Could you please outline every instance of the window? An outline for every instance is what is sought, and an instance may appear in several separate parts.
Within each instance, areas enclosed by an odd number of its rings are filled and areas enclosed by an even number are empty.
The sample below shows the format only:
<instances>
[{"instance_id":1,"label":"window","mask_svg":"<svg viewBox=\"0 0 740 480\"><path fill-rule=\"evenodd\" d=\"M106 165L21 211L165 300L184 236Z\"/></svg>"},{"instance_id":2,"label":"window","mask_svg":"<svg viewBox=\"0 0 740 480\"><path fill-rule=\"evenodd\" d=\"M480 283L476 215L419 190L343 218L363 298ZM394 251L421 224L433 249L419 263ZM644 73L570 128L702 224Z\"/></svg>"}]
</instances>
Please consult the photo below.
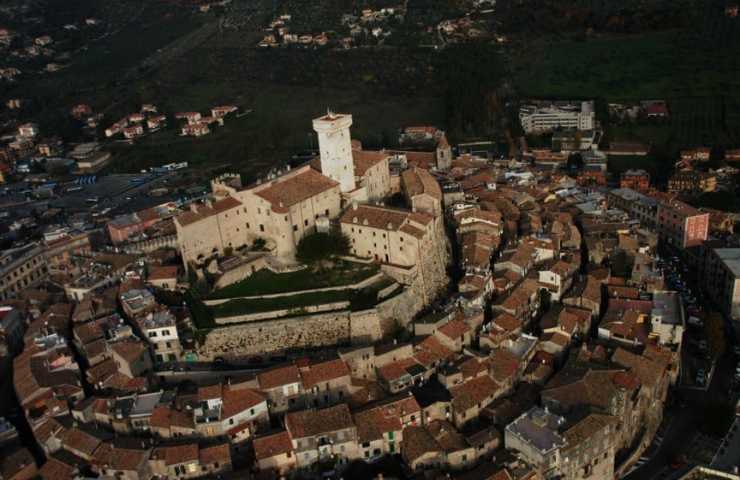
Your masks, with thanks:
<instances>
[{"instance_id":1,"label":"window","mask_svg":"<svg viewBox=\"0 0 740 480\"><path fill-rule=\"evenodd\" d=\"M297 231L298 230L298 226L297 225L293 225L293 231Z\"/></svg>"},{"instance_id":2,"label":"window","mask_svg":"<svg viewBox=\"0 0 740 480\"><path fill-rule=\"evenodd\" d=\"M150 338L157 337L158 333L155 331L150 331L148 334L148 335Z\"/></svg>"},{"instance_id":3,"label":"window","mask_svg":"<svg viewBox=\"0 0 740 480\"><path fill-rule=\"evenodd\" d=\"M259 227L260 231L263 232L265 231L264 225L262 224L260 224Z\"/></svg>"},{"instance_id":4,"label":"window","mask_svg":"<svg viewBox=\"0 0 740 480\"><path fill-rule=\"evenodd\" d=\"M304 221L304 226L308 226L308 221L306 218Z\"/></svg>"}]
</instances>

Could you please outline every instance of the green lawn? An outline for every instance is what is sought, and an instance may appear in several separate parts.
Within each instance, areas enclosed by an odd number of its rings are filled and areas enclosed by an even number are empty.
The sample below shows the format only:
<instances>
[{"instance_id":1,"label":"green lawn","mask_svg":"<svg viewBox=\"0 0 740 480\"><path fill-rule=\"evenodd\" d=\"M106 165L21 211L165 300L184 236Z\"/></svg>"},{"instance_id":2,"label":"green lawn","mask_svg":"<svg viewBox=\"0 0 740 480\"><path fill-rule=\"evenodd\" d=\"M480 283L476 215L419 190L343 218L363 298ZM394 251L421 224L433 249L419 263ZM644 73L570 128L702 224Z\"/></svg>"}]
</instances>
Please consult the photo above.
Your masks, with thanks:
<instances>
[{"instance_id":1,"label":"green lawn","mask_svg":"<svg viewBox=\"0 0 740 480\"><path fill-rule=\"evenodd\" d=\"M281 293L353 284L370 277L379 271L378 265L372 264L368 265L354 262L338 261L334 268L320 271L314 271L309 268L294 272L277 274L267 269L260 270L245 280L228 286L215 292L208 298L219 299Z\"/></svg>"},{"instance_id":2,"label":"green lawn","mask_svg":"<svg viewBox=\"0 0 740 480\"><path fill-rule=\"evenodd\" d=\"M231 316L287 309L300 311L303 307L346 301L350 302L349 309L353 311L365 310L374 307L378 302L378 292L390 284L387 282L380 282L360 290L349 289L321 292L301 293L285 297L262 299L235 299L209 308L211 316L203 315L205 319ZM404 289L400 286L383 300L390 298L400 293Z\"/></svg>"}]
</instances>

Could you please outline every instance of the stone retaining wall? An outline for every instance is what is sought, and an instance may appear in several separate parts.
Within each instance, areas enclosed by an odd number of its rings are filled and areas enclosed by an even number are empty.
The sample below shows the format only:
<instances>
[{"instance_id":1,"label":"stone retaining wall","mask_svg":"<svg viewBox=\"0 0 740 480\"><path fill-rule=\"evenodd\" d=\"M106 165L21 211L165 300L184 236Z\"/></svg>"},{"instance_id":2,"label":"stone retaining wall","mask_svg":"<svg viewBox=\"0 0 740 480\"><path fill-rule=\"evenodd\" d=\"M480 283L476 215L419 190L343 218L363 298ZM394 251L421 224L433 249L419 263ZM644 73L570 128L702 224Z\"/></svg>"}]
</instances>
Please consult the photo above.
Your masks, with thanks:
<instances>
[{"instance_id":1,"label":"stone retaining wall","mask_svg":"<svg viewBox=\"0 0 740 480\"><path fill-rule=\"evenodd\" d=\"M340 311L273 320L259 321L243 324L223 326L210 331L207 335L204 343L198 347L198 358L205 360L217 357L242 357L294 349L355 344L368 344L380 339L382 335L381 321L375 308L360 312Z\"/></svg>"},{"instance_id":2,"label":"stone retaining wall","mask_svg":"<svg viewBox=\"0 0 740 480\"><path fill-rule=\"evenodd\" d=\"M244 314L226 317L216 317L215 322L220 325L247 322L253 322L263 320L275 319L288 316L297 313L315 313L341 310L345 309L351 305L349 301L338 302L300 307L292 309L286 309L274 310L249 314Z\"/></svg>"}]
</instances>

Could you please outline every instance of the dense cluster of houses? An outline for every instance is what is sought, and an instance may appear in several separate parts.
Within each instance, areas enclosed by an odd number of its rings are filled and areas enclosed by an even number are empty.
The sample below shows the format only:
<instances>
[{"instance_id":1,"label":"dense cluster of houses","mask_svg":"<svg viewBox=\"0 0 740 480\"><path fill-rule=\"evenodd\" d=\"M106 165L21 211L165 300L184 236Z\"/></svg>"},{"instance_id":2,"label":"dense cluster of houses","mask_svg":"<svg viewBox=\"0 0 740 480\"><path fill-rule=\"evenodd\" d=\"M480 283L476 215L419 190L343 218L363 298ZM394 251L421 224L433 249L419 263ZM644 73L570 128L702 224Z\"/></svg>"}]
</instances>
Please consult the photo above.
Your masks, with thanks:
<instances>
[{"instance_id":1,"label":"dense cluster of houses","mask_svg":"<svg viewBox=\"0 0 740 480\"><path fill-rule=\"evenodd\" d=\"M12 356L14 390L46 463L31 467L44 478L90 475L132 478L191 478L244 469L271 476L342 470L356 463L395 458L413 475L439 471L460 478L533 479L603 479L624 473L649 445L663 418L663 405L670 387L678 382L687 316L701 315L685 292L673 291L660 266L659 244L698 263L726 316L740 321L738 250L712 241L714 234L732 227L666 193L653 190L647 171L625 171L616 189L597 182L585 184L548 164L514 159L491 160L470 154L454 155L443 131L430 127L409 127L402 132L402 146L426 145L428 150L369 151L350 138L351 115L329 112L312 123L319 137L320 156L306 165L278 172L249 187L230 174L213 179L210 198L182 209L171 203L114 217L105 224L106 242L120 252L104 251L90 234L61 228L48 230L44 241L4 252L0 265L0 323L4 350ZM303 236L335 227L347 236L353 258L375 262L402 284L421 283L426 307L400 334L389 334L381 341L344 344L309 355L294 355L251 373L171 385L162 383L161 371L197 358L190 310L166 295L186 284L184 273L218 276L221 261L260 239L269 261L290 265ZM377 202L398 193L407 207L389 208ZM18 135L34 136L34 125L27 125ZM181 115L188 122L201 122L200 115ZM213 118L222 118L230 111L214 109Z\"/></svg>"}]
</instances>

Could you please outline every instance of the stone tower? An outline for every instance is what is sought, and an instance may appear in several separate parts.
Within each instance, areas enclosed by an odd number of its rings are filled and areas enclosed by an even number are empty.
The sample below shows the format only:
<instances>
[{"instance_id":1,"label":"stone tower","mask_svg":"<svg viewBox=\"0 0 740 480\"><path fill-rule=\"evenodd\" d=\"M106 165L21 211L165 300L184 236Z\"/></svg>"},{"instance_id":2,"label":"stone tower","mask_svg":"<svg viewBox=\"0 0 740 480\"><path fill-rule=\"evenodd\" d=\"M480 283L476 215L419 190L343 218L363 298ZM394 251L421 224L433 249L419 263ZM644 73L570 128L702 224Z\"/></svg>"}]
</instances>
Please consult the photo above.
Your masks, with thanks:
<instances>
[{"instance_id":1,"label":"stone tower","mask_svg":"<svg viewBox=\"0 0 740 480\"><path fill-rule=\"evenodd\" d=\"M341 192L345 193L355 189L355 179L350 130L352 123L352 116L348 114L338 114L328 111L326 115L313 120L313 128L318 134L320 154L321 168L324 175L340 183Z\"/></svg>"},{"instance_id":2,"label":"stone tower","mask_svg":"<svg viewBox=\"0 0 740 480\"><path fill-rule=\"evenodd\" d=\"M452 151L450 146L447 140L445 135L443 134L439 140L436 149L436 157L437 169L444 171L451 169L452 157Z\"/></svg>"}]
</instances>

